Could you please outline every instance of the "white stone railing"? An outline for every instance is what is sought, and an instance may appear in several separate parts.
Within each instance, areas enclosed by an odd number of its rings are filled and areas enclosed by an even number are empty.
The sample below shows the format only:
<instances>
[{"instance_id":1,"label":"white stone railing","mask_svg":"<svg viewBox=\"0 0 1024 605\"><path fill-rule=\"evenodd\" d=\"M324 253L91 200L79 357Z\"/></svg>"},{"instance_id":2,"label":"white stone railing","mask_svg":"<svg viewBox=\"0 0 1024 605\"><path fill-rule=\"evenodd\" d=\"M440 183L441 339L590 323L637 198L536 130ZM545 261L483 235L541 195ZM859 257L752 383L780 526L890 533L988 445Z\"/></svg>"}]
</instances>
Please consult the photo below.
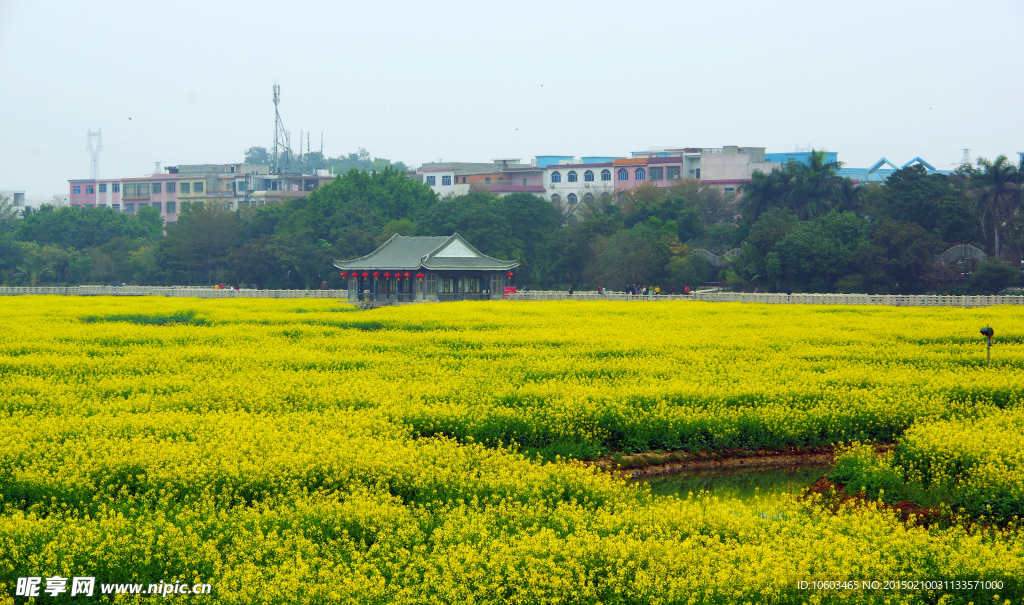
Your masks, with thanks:
<instances>
[{"instance_id":1,"label":"white stone railing","mask_svg":"<svg viewBox=\"0 0 1024 605\"><path fill-rule=\"evenodd\" d=\"M631 295L621 292L606 292L600 295L595 291L574 292L571 296L565 291L524 291L509 295L508 300L523 301L576 300L657 301L680 300L684 301L729 302L768 304L874 305L901 306L938 306L971 307L1002 305L1024 305L1024 295L994 296L912 295L826 294L791 294L700 292L689 295ZM0 287L0 296L19 295L142 296L190 297L203 298L277 298L286 299L301 298L348 299L348 290L264 290L244 289L240 290L177 286L168 287L152 286L75 286L71 287Z\"/></svg>"},{"instance_id":2,"label":"white stone railing","mask_svg":"<svg viewBox=\"0 0 1024 605\"><path fill-rule=\"evenodd\" d=\"M313 298L348 299L348 290L266 290L244 289L240 290L174 286L170 287L148 286L75 286L73 287L0 287L0 295L69 295L92 296L156 296L210 298Z\"/></svg>"},{"instance_id":3,"label":"white stone railing","mask_svg":"<svg viewBox=\"0 0 1024 605\"><path fill-rule=\"evenodd\" d=\"M527 291L514 293L509 299L519 301L562 300L606 300L655 301L682 300L712 302L733 302L767 304L872 305L905 306L940 306L971 307L1001 305L1024 305L1024 296L1019 295L1005 296L904 295L830 294L793 294L702 292L689 295L631 295L620 292L608 292L601 294L592 291L574 292L572 296L563 291Z\"/></svg>"}]
</instances>

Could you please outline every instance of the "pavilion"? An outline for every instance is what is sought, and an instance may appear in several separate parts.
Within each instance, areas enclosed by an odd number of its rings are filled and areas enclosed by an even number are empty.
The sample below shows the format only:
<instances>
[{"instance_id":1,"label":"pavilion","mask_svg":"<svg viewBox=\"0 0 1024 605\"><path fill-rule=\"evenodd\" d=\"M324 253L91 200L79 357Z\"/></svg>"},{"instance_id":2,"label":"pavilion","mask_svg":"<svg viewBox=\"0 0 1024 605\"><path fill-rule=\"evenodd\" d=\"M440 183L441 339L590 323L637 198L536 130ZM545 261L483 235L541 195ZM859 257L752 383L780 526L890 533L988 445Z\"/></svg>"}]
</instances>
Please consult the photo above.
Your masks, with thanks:
<instances>
[{"instance_id":1,"label":"pavilion","mask_svg":"<svg viewBox=\"0 0 1024 605\"><path fill-rule=\"evenodd\" d=\"M425 301L482 300L501 300L513 275L512 270L521 264L516 260L504 261L484 255L456 233L450 236L409 237L396 234L370 254L353 260L335 261L334 265L341 270L341 276L347 279L350 301L412 302Z\"/></svg>"}]
</instances>

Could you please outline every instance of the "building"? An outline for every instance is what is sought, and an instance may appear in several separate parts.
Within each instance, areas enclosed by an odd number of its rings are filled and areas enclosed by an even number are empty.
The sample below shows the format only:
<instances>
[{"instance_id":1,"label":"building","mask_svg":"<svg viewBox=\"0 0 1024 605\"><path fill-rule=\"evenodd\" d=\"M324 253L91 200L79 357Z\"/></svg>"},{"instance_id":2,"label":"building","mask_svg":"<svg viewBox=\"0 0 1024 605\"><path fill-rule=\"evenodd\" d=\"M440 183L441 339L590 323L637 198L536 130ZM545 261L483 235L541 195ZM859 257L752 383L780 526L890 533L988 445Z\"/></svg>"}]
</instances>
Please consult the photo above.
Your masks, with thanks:
<instances>
[{"instance_id":1,"label":"building","mask_svg":"<svg viewBox=\"0 0 1024 605\"><path fill-rule=\"evenodd\" d=\"M587 163L573 159L574 160L563 160L563 164L549 165L545 168L545 181L547 189L542 194L555 205L566 211L575 207L578 203L590 200L599 199L604 195L614 194L613 166L611 161Z\"/></svg>"},{"instance_id":2,"label":"building","mask_svg":"<svg viewBox=\"0 0 1024 605\"><path fill-rule=\"evenodd\" d=\"M457 195L463 195L471 191L473 185L499 185L498 178L502 179L501 185L518 185L524 187L539 187L540 172L535 165L521 163L520 158L504 158L493 160L489 163L463 162L426 162L414 176L433 190L442 198ZM532 172L536 175L532 178L527 174L521 174L514 181L511 175L508 183L504 182L505 177L502 173L511 169ZM506 194L514 191L494 191Z\"/></svg>"},{"instance_id":3,"label":"building","mask_svg":"<svg viewBox=\"0 0 1024 605\"><path fill-rule=\"evenodd\" d=\"M781 163L766 161L765 148L761 147L749 147L725 146L718 149L702 149L700 164L700 184L716 188L726 194L737 193L744 184L751 182L753 171L761 171L767 174L775 168L781 167Z\"/></svg>"},{"instance_id":4,"label":"building","mask_svg":"<svg viewBox=\"0 0 1024 605\"><path fill-rule=\"evenodd\" d=\"M884 182L897 170L917 164L922 165L928 174L952 174L953 171L937 169L932 165L919 157L914 158L901 166L897 167L894 163L883 157L868 168L840 168L836 173L841 177L849 178L856 184L860 184L872 182Z\"/></svg>"},{"instance_id":5,"label":"building","mask_svg":"<svg viewBox=\"0 0 1024 605\"><path fill-rule=\"evenodd\" d=\"M795 161L805 164L809 164L811 155L814 150L799 150L791 152L765 153L765 161L777 163L783 165L791 161ZM825 153L825 163L833 163L838 162L838 153L820 150Z\"/></svg>"},{"instance_id":6,"label":"building","mask_svg":"<svg viewBox=\"0 0 1024 605\"><path fill-rule=\"evenodd\" d=\"M230 210L236 210L243 206L279 203L289 199L300 198L334 180L335 176L326 170L318 170L313 174L270 174L269 166L253 164L202 164L168 166L165 173L157 173L146 176L117 179L69 180L69 206L76 208L108 208L119 211L133 213L147 207L155 209L167 224L176 222L180 212L194 204L215 204Z\"/></svg>"},{"instance_id":7,"label":"building","mask_svg":"<svg viewBox=\"0 0 1024 605\"><path fill-rule=\"evenodd\" d=\"M482 254L457 233L450 236L430 237L407 237L396 234L372 253L360 258L334 263L348 283L349 301L406 302L470 300L501 300L504 295L504 289L512 277L512 270L520 264L517 260L503 261Z\"/></svg>"}]
</instances>

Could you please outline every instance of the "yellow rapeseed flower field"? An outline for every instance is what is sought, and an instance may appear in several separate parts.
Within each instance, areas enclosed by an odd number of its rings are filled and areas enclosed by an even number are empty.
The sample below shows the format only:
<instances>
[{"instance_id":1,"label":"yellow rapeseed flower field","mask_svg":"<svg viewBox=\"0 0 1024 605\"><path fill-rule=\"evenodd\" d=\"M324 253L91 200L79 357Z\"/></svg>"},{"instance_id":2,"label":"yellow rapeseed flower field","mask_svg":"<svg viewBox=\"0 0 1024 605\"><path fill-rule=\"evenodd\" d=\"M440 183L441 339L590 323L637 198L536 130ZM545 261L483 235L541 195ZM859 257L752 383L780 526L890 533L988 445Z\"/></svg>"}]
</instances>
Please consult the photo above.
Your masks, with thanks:
<instances>
[{"instance_id":1,"label":"yellow rapeseed flower field","mask_svg":"<svg viewBox=\"0 0 1024 605\"><path fill-rule=\"evenodd\" d=\"M828 445L835 442L904 440L908 470L945 477L955 456L976 461L979 490L1008 485L1001 497L1020 498L1019 476L988 460L1020 460L1011 438L1020 434L1023 332L1014 332L1023 312L1015 308L961 309L804 307L689 303L451 303L358 311L332 301L9 297L0 304L0 604L19 603L17 577L95 576L98 582L208 582L213 594L173 598L222 603L668 604L673 603L1020 603L1024 596L1024 540L1014 524L986 528L906 525L879 503L849 504L837 512L796 498L777 503L725 502L703 493L684 498L656 496L577 461L613 451L690 450ZM882 588L801 589L812 581L881 582ZM997 327L992 367L985 367L980 326ZM947 437L965 427L995 440L991 447L975 436L958 449ZM1001 588L948 588L934 581L996 581ZM88 597L37 598L85 604Z\"/></svg>"}]
</instances>

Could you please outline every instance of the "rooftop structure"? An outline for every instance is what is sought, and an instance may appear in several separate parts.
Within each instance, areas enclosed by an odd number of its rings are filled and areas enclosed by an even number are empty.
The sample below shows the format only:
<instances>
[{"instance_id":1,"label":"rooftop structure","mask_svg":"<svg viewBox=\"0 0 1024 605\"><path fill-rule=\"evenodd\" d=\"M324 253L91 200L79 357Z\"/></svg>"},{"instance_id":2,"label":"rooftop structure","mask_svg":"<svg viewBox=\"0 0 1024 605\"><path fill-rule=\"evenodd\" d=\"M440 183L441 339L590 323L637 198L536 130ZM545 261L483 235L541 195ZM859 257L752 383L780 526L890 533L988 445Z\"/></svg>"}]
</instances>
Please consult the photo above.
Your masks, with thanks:
<instances>
[{"instance_id":1,"label":"rooftop structure","mask_svg":"<svg viewBox=\"0 0 1024 605\"><path fill-rule=\"evenodd\" d=\"M931 164L919 157L914 158L900 166L883 157L868 168L840 168L837 173L839 176L849 178L856 184L872 182L884 182L897 170L917 164L922 165L928 174L952 174L954 171L937 169Z\"/></svg>"},{"instance_id":2,"label":"rooftop structure","mask_svg":"<svg viewBox=\"0 0 1024 605\"><path fill-rule=\"evenodd\" d=\"M218 204L227 209L235 210L247 205L263 205L301 197L333 180L334 175L325 170L318 170L313 174L284 173L271 175L268 165L238 163L234 164L204 164L169 166L164 172L138 177L128 177L117 179L77 179L69 181L69 205L76 208L102 208L133 213L147 207L155 209L166 223L175 223L181 211L193 204Z\"/></svg>"}]
</instances>

